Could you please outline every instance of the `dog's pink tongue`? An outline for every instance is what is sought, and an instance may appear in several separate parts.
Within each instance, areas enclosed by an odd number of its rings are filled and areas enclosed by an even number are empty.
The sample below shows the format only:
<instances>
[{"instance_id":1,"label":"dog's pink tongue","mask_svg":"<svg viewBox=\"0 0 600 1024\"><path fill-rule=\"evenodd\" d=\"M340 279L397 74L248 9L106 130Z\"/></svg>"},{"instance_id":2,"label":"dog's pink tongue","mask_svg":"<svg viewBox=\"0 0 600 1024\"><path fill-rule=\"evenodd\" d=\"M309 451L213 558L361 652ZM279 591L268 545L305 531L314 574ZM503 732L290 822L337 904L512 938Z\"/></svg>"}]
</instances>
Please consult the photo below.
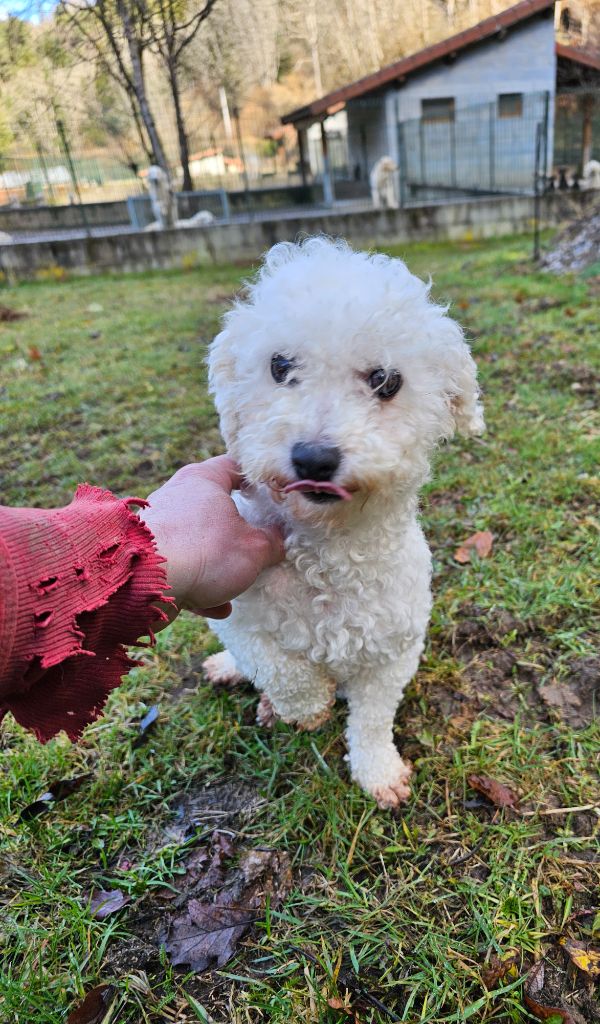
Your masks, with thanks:
<instances>
[{"instance_id":1,"label":"dog's pink tongue","mask_svg":"<svg viewBox=\"0 0 600 1024\"><path fill-rule=\"evenodd\" d=\"M350 492L342 487L329 481L314 481L307 479L292 482L281 489L285 493L289 493L294 491L307 492L323 492L332 494L345 501L351 500L352 496Z\"/></svg>"}]
</instances>

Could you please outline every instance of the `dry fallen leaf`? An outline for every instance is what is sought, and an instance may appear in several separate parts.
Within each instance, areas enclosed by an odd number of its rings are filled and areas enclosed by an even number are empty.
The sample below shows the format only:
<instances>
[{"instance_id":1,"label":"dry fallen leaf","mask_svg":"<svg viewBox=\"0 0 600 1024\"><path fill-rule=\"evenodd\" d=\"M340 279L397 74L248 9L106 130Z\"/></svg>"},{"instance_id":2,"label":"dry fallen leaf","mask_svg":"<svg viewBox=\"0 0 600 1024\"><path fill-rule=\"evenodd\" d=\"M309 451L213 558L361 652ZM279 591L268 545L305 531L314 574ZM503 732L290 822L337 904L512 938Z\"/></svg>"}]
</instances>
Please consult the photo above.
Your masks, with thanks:
<instances>
[{"instance_id":1,"label":"dry fallen leaf","mask_svg":"<svg viewBox=\"0 0 600 1024\"><path fill-rule=\"evenodd\" d=\"M72 1011L65 1024L99 1024L105 1017L115 990L113 986L108 984L103 984L93 989L87 993L82 1003Z\"/></svg>"},{"instance_id":2,"label":"dry fallen leaf","mask_svg":"<svg viewBox=\"0 0 600 1024\"><path fill-rule=\"evenodd\" d=\"M3 304L0 304L0 322L12 322L27 317L28 314L22 311L16 310Z\"/></svg>"},{"instance_id":3,"label":"dry fallen leaf","mask_svg":"<svg viewBox=\"0 0 600 1024\"><path fill-rule=\"evenodd\" d=\"M212 844L210 865L206 869L207 857L196 866L199 871L197 881L193 882L194 891L202 890L210 880L210 888L220 887L212 899L200 900L193 898L188 901L184 912L172 919L164 943L173 965L188 964L194 972L214 967L221 967L233 957L240 940L251 925L262 917L267 898L274 909L278 906L291 887L291 868L288 855L277 851L247 851L240 859L239 867L230 869L225 877L221 862L236 852L226 833L217 833Z\"/></svg>"},{"instance_id":4,"label":"dry fallen leaf","mask_svg":"<svg viewBox=\"0 0 600 1024\"><path fill-rule=\"evenodd\" d=\"M220 896L218 904L190 900L185 913L174 920L171 934L165 945L173 965L186 964L195 972L201 972L210 967L222 967L233 957L240 939L249 927L257 918L257 908L238 904L231 893L223 892Z\"/></svg>"},{"instance_id":5,"label":"dry fallen leaf","mask_svg":"<svg viewBox=\"0 0 600 1024\"><path fill-rule=\"evenodd\" d=\"M330 1008L343 1011L346 1016L354 1016L356 1021L355 1013L349 1001L349 993L347 996L346 1001L337 996L327 998L327 1004Z\"/></svg>"},{"instance_id":6,"label":"dry fallen leaf","mask_svg":"<svg viewBox=\"0 0 600 1024\"><path fill-rule=\"evenodd\" d=\"M508 787L494 779L486 776L480 776L473 774L468 776L467 781L472 788L479 792L498 807L503 808L510 807L515 809L518 799L517 795Z\"/></svg>"},{"instance_id":7,"label":"dry fallen leaf","mask_svg":"<svg viewBox=\"0 0 600 1024\"><path fill-rule=\"evenodd\" d=\"M493 542L493 534L489 531L478 531L465 540L456 550L454 554L454 559L461 564L465 564L471 562L471 553L474 549L479 558L485 558L489 556L492 550Z\"/></svg>"},{"instance_id":8,"label":"dry fallen leaf","mask_svg":"<svg viewBox=\"0 0 600 1024\"><path fill-rule=\"evenodd\" d=\"M545 1006L532 997L540 995L544 986L545 972L544 961L540 959L531 969L526 979L523 992L523 999L529 1010L539 1019L545 1021L550 1021L554 1024L561 1021L565 1024L574 1024L573 1018L567 1011L560 1008Z\"/></svg>"},{"instance_id":9,"label":"dry fallen leaf","mask_svg":"<svg viewBox=\"0 0 600 1024\"><path fill-rule=\"evenodd\" d=\"M559 940L559 944L565 949L571 960L579 969L593 978L600 977L600 950L594 949L586 943L564 937Z\"/></svg>"},{"instance_id":10,"label":"dry fallen leaf","mask_svg":"<svg viewBox=\"0 0 600 1024\"><path fill-rule=\"evenodd\" d=\"M561 1008L545 1006L539 1003L526 993L524 993L524 1002L528 1008L539 1020L557 1022L563 1022L563 1024L575 1024L574 1020L569 1012Z\"/></svg>"},{"instance_id":11,"label":"dry fallen leaf","mask_svg":"<svg viewBox=\"0 0 600 1024\"><path fill-rule=\"evenodd\" d=\"M92 778L92 773L87 773L82 775L59 781L50 785L47 791L41 795L38 799L25 807L21 812L18 820L26 822L49 810L53 806L55 802L62 800L78 790L84 783Z\"/></svg>"},{"instance_id":12,"label":"dry fallen leaf","mask_svg":"<svg viewBox=\"0 0 600 1024\"><path fill-rule=\"evenodd\" d=\"M90 909L92 916L99 920L102 920L120 910L131 901L131 897L127 895L120 890L116 889L107 891L101 890L94 892L90 901Z\"/></svg>"},{"instance_id":13,"label":"dry fallen leaf","mask_svg":"<svg viewBox=\"0 0 600 1024\"><path fill-rule=\"evenodd\" d=\"M481 968L480 972L482 981L485 987L488 991L496 988L499 982L504 980L508 974L516 975L516 966L517 960L515 956L502 960L497 956L493 955L488 964Z\"/></svg>"}]
</instances>

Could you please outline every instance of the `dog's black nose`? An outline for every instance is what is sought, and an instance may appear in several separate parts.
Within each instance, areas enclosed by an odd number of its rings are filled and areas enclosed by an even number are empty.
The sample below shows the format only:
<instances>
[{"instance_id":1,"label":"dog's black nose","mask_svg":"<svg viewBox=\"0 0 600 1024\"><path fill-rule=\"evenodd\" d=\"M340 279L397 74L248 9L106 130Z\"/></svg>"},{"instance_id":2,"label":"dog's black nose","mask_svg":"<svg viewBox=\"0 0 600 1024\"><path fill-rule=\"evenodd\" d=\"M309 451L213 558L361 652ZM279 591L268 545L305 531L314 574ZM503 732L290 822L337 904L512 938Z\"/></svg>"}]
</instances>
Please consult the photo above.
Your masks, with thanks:
<instances>
[{"instance_id":1,"label":"dog's black nose","mask_svg":"<svg viewBox=\"0 0 600 1024\"><path fill-rule=\"evenodd\" d=\"M329 481L333 476L341 463L341 454L338 448L331 445L316 443L297 442L292 449L292 462L299 479L309 479L315 481Z\"/></svg>"}]
</instances>

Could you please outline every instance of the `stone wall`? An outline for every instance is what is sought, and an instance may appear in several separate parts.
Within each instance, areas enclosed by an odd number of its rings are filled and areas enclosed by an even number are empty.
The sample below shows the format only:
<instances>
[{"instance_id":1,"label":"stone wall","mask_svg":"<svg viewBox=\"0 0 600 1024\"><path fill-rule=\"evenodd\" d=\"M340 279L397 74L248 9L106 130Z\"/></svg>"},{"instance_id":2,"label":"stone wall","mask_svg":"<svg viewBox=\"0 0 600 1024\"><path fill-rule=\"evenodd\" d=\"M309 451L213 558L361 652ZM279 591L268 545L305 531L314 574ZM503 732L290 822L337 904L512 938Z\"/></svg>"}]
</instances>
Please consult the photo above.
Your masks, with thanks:
<instances>
[{"instance_id":1,"label":"stone wall","mask_svg":"<svg viewBox=\"0 0 600 1024\"><path fill-rule=\"evenodd\" d=\"M319 233L345 238L357 247L367 247L421 240L454 240L479 239L515 233L532 232L533 199L527 196L472 200L408 209L340 213L332 211L299 212L297 217L279 217L274 213L273 219L169 231L139 232L96 238L17 244L0 246L0 268L9 279L33 278L62 270L76 274L140 271L257 260L263 252L276 242ZM547 197L543 203L544 224L550 225L583 213L597 204L597 192L575 194L557 194Z\"/></svg>"}]
</instances>

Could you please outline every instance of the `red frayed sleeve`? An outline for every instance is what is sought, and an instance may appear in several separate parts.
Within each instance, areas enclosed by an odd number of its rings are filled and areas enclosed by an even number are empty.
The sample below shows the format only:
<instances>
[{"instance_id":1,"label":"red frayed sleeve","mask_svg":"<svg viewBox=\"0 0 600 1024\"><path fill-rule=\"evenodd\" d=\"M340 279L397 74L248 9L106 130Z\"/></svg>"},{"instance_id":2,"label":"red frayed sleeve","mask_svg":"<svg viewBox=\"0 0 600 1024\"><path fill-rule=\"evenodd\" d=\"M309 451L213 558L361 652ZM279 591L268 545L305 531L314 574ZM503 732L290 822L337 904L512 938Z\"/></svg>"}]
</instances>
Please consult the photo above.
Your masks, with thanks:
<instances>
[{"instance_id":1,"label":"red frayed sleeve","mask_svg":"<svg viewBox=\"0 0 600 1024\"><path fill-rule=\"evenodd\" d=\"M139 499L116 499L110 492L86 484L79 486L71 504L63 509L49 510L0 507L0 720L8 711L44 743L63 729L73 741L79 737L85 726L99 715L108 695L134 663L124 648L151 632L151 625L165 615L153 603L166 600L166 574L149 528L129 509L132 504L146 504Z\"/></svg>"}]
</instances>

